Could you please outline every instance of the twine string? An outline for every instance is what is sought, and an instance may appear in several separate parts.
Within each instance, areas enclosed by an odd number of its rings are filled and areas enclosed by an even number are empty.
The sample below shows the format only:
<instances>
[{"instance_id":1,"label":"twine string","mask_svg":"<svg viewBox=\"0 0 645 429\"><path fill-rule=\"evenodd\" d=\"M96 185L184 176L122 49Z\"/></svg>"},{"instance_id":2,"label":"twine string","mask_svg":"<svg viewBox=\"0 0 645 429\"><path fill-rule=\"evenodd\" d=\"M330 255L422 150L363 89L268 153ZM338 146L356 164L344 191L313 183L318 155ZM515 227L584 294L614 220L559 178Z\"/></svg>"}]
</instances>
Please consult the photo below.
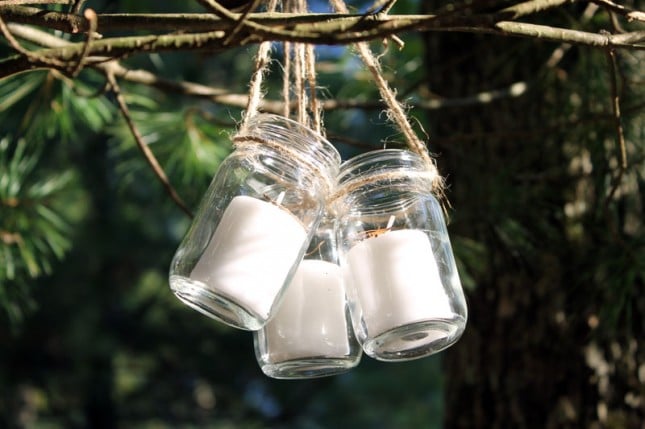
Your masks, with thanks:
<instances>
[{"instance_id":1,"label":"twine string","mask_svg":"<svg viewBox=\"0 0 645 429\"><path fill-rule=\"evenodd\" d=\"M313 45L296 42L284 41L283 75L283 86L282 91L284 104L283 113L285 117L290 118L292 113L292 108L295 104L294 120L312 129L320 134L322 129L321 110L320 104L317 99L316 90L315 52ZM307 13L308 9L306 0L285 0L283 7L284 12L299 13Z\"/></svg>"},{"instance_id":2,"label":"twine string","mask_svg":"<svg viewBox=\"0 0 645 429\"><path fill-rule=\"evenodd\" d=\"M312 128L320 134L322 129L321 108L316 96L316 86L315 53L313 45L286 41L283 44L284 53L283 66L283 117L291 118L292 92L295 103L295 121ZM254 71L249 84L249 96L244 116L241 123L239 132L245 134L251 119L258 114L263 96L263 84L271 59L271 53L272 41L261 42L256 55ZM285 0L281 10L286 12L307 13L307 0ZM270 0L267 6L267 11L272 12L278 8L279 0Z\"/></svg>"},{"instance_id":3,"label":"twine string","mask_svg":"<svg viewBox=\"0 0 645 429\"><path fill-rule=\"evenodd\" d=\"M323 134L322 125L322 109L316 95L316 81L315 58L315 52L313 44L307 44L305 48L306 64L306 75L309 88L309 92L310 108L312 112L312 121L311 125L315 132L322 135Z\"/></svg>"},{"instance_id":4,"label":"twine string","mask_svg":"<svg viewBox=\"0 0 645 429\"><path fill-rule=\"evenodd\" d=\"M283 116L289 119L290 115L290 98L290 90L291 84L290 80L291 70L291 52L292 46L291 42L285 41L283 45L284 49L283 70L283 102L284 106L283 111Z\"/></svg>"},{"instance_id":5,"label":"twine string","mask_svg":"<svg viewBox=\"0 0 645 429\"><path fill-rule=\"evenodd\" d=\"M251 119L258 114L259 108L263 94L262 87L265 73L268 71L268 67L270 63L270 56L272 41L265 41L260 44L255 59L255 68L249 86L249 96L244 116L240 127L240 131L245 131ZM278 0L270 0L267 6L267 11L271 12L276 11Z\"/></svg>"},{"instance_id":6,"label":"twine string","mask_svg":"<svg viewBox=\"0 0 645 429\"><path fill-rule=\"evenodd\" d=\"M420 156L426 164L429 174L433 175L433 190L441 195L443 185L434 160L429 153L427 147L416 134L402 104L396 98L396 93L389 85L387 81L383 76L380 64L371 50L367 42L357 42L355 45L357 52L362 61L371 74L383 100L387 107L386 111L388 119L394 123L399 129L403 135L409 148ZM346 5L343 0L330 0L336 12L345 14L349 12Z\"/></svg>"},{"instance_id":7,"label":"twine string","mask_svg":"<svg viewBox=\"0 0 645 429\"><path fill-rule=\"evenodd\" d=\"M294 46L294 72L293 81L295 93L297 112L297 122L298 122L304 125L308 125L308 121L306 109L307 98L306 89L304 82L304 47L302 43L296 43Z\"/></svg>"}]
</instances>

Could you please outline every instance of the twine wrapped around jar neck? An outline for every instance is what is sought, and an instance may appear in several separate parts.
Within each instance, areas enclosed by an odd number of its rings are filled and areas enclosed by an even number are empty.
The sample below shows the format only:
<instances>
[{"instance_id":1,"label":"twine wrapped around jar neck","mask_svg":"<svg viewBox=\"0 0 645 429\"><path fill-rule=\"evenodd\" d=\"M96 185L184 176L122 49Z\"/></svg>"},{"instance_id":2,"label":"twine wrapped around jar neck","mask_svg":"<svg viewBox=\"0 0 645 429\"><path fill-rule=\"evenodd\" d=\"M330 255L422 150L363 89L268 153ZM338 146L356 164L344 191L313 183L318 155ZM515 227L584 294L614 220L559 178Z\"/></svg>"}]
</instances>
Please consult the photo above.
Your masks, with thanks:
<instances>
[{"instance_id":1,"label":"twine wrapped around jar neck","mask_svg":"<svg viewBox=\"0 0 645 429\"><path fill-rule=\"evenodd\" d=\"M356 50L364 65L370 72L385 104L387 105L386 113L389 120L393 122L402 133L410 150L418 155L423 161L427 175L431 178L433 194L443 200L443 180L438 171L435 160L431 157L426 145L417 135L414 130L402 104L397 100L395 91L389 85L382 73L381 67L377 59L366 42L357 42L355 45ZM349 13L348 9L343 0L331 0L333 7L340 13ZM385 5L385 9L380 13L387 13L389 7Z\"/></svg>"},{"instance_id":2,"label":"twine wrapped around jar neck","mask_svg":"<svg viewBox=\"0 0 645 429\"><path fill-rule=\"evenodd\" d=\"M408 150L392 149L386 149L378 151L368 152L353 158L342 164L337 181L335 192L328 198L328 205L334 208L346 196L367 187L375 187L381 185L389 187L398 183L404 184L407 192L424 194L431 193L437 196L437 190L441 187L442 179L436 169L428 169L425 160L417 154Z\"/></svg>"},{"instance_id":3,"label":"twine wrapped around jar neck","mask_svg":"<svg viewBox=\"0 0 645 429\"><path fill-rule=\"evenodd\" d=\"M306 127L312 127L318 135L322 135L321 107L316 98L315 56L312 45L285 41L284 47L283 80L284 117L289 119L292 104L291 93L292 87L295 100L297 122ZM365 42L359 42L354 45L359 57L370 72L387 108L386 112L389 120L395 124L404 137L410 150L421 158L424 166L423 172L396 172L384 173L383 180L398 180L401 176L415 174L424 183L430 183L430 190L439 199L445 201L443 192L444 184L436 166L435 160L430 156L427 146L416 134L402 104L396 99L396 95L383 76L379 62ZM249 100L238 135L233 139L236 145L251 142L273 146L287 157L311 167L309 160L300 156L299 151L291 149L261 136L249 134L249 125L258 114L262 94L262 84L270 62L271 42L262 42L256 56L255 71L251 80L249 90ZM280 7L282 11L307 13L306 0L270 0L267 4L267 11L275 11ZM343 0L330 0L337 12L349 13ZM334 202L342 192L338 190L332 193L335 184L328 181L326 185L330 191L329 201ZM360 187L360 179L351 186Z\"/></svg>"},{"instance_id":4,"label":"twine wrapped around jar neck","mask_svg":"<svg viewBox=\"0 0 645 429\"><path fill-rule=\"evenodd\" d=\"M324 137L303 125L282 116L271 114L258 114L252 118L244 129L240 130L232 139L236 149L242 149L246 146L255 145L265 148L279 155L282 160L286 160L292 165L301 167L308 180L311 175L311 186L322 186L326 194L331 193L335 186L335 181L339 171L341 158L337 150Z\"/></svg>"}]
</instances>

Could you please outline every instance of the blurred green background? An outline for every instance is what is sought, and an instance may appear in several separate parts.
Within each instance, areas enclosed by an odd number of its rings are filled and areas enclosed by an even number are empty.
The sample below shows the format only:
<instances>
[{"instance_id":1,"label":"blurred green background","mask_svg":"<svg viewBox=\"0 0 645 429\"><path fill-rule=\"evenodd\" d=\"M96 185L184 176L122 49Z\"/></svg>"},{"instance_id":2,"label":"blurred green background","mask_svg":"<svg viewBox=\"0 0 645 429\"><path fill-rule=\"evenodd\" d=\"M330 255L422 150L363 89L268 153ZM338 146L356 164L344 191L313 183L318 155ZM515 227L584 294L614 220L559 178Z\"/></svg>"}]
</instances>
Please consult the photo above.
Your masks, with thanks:
<instances>
[{"instance_id":1,"label":"blurred green background","mask_svg":"<svg viewBox=\"0 0 645 429\"><path fill-rule=\"evenodd\" d=\"M438 355L408 363L384 364L364 357L359 367L340 377L307 381L276 381L263 376L255 361L251 334L225 327L178 303L166 283L169 262L190 221L169 199L142 158L110 95L101 92L104 77L88 69L73 80L54 72L38 71L0 80L0 428L480 428L641 428L645 417L645 233L645 136L643 51L617 52L618 84L629 167L617 181L620 157L612 118L610 61L605 50L494 36L435 32L404 34L405 49L388 49L382 60L385 75L406 102L420 105L410 111L421 134L427 131L429 144L448 183L449 228L470 310L467 332L454 347ZM195 208L219 162L230 152L230 138L241 110L122 81L122 88L138 127L188 206ZM247 47L211 54L177 53L130 57L123 63L171 79L196 81L239 94L246 94L255 47ZM399 148L401 140L379 107L325 111L325 130L345 157L385 145ZM380 96L352 50L322 45L316 52L322 97L376 102ZM580 1L539 15L539 23L595 31L613 29L609 14ZM181 1L96 1L87 4L100 12L201 12L199 5ZM446 2L400 0L392 13L434 13L448 9ZM274 62L267 86L267 98L280 98L281 68ZM480 10L514 2L474 0L469 7ZM330 10L324 1L311 1L314 11ZM12 50L0 37L0 54L5 58ZM372 2L352 1L348 4L360 11ZM642 9L642 1L631 0L624 4Z\"/></svg>"}]
</instances>

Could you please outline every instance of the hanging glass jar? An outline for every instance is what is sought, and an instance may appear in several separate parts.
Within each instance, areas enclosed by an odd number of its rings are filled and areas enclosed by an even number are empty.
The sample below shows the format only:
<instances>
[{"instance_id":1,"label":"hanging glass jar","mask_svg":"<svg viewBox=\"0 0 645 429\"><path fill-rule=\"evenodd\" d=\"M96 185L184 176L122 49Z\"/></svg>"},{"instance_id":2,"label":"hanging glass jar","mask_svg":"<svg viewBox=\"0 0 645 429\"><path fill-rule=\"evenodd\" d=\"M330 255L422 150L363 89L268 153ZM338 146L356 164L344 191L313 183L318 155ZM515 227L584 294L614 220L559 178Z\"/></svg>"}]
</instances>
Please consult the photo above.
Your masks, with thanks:
<instances>
[{"instance_id":1,"label":"hanging glass jar","mask_svg":"<svg viewBox=\"0 0 645 429\"><path fill-rule=\"evenodd\" d=\"M340 156L334 147L322 137L297 122L276 115L260 114L250 120L247 127L234 138L235 150L223 161L204 196L192 225L173 258L170 270L170 285L177 297L192 308L232 326L248 330L257 330L267 322L284 287L290 280L322 216L327 195L339 168Z\"/></svg>"},{"instance_id":2,"label":"hanging glass jar","mask_svg":"<svg viewBox=\"0 0 645 429\"><path fill-rule=\"evenodd\" d=\"M371 152L355 157L342 165L339 177L337 204L340 222L340 243L342 264L350 298L354 328L366 354L374 358L385 361L409 360L433 354L453 344L461 335L466 325L467 309L440 204L431 192L435 175L429 172L422 158L410 151L390 149Z\"/></svg>"},{"instance_id":3,"label":"hanging glass jar","mask_svg":"<svg viewBox=\"0 0 645 429\"><path fill-rule=\"evenodd\" d=\"M274 316L261 330L254 332L254 343L257 360L263 372L270 377L285 379L321 377L335 375L346 371L359 364L361 354L361 348L354 335L341 270L338 264L338 255L335 218L325 217L319 226Z\"/></svg>"}]
</instances>

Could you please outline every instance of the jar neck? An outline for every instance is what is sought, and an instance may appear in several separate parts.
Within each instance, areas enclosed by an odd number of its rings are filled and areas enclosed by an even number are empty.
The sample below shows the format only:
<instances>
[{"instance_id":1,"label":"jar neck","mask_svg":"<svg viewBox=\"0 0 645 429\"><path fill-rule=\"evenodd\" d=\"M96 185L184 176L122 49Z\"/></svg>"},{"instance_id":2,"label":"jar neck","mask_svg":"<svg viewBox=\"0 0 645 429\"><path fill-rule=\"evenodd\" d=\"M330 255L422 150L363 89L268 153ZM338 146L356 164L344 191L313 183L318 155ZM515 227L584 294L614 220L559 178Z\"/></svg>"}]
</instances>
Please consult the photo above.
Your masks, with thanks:
<instances>
[{"instance_id":1,"label":"jar neck","mask_svg":"<svg viewBox=\"0 0 645 429\"><path fill-rule=\"evenodd\" d=\"M436 171L429 170L423 159L416 154L406 150L392 149L387 149L362 154L347 161L341 165L338 180L338 187L337 192L341 198L346 195L367 190L374 190L380 188L403 188L409 192L418 192L425 193L432 192L433 186L437 179Z\"/></svg>"},{"instance_id":2,"label":"jar neck","mask_svg":"<svg viewBox=\"0 0 645 429\"><path fill-rule=\"evenodd\" d=\"M295 166L305 169L311 176L322 176L322 185L331 190L333 186L340 167L340 155L333 145L320 135L301 124L287 118L271 114L259 114L249 120L248 125L233 138L236 147L241 149L245 147L268 151Z\"/></svg>"}]
</instances>

